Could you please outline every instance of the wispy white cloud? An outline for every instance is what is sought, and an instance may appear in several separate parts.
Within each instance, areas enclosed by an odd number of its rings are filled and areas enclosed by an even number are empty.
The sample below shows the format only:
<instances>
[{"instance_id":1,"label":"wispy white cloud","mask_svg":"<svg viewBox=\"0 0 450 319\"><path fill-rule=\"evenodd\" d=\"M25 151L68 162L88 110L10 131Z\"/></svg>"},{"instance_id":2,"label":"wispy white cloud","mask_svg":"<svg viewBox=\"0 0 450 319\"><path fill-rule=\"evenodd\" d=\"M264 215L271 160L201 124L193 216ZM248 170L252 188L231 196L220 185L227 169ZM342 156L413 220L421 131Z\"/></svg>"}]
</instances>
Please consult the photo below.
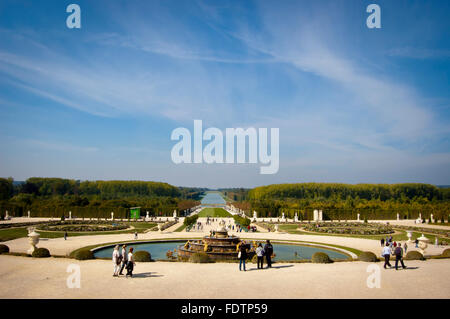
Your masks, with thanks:
<instances>
[{"instance_id":1,"label":"wispy white cloud","mask_svg":"<svg viewBox=\"0 0 450 319\"><path fill-rule=\"evenodd\" d=\"M387 50L387 55L397 57L401 57L415 59L446 59L450 58L450 50L435 49L427 48L402 47L401 47L397 48L394 48L388 51Z\"/></svg>"}]
</instances>

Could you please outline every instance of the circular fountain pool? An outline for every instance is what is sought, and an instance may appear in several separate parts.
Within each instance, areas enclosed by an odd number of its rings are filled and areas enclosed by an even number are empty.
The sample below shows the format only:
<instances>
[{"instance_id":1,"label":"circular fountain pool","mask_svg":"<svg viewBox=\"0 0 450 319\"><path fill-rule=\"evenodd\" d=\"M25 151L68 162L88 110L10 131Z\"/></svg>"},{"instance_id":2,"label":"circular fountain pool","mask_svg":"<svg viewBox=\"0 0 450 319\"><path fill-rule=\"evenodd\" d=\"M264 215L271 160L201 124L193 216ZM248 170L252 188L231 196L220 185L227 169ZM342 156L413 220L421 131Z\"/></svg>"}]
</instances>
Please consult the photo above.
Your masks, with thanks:
<instances>
[{"instance_id":1,"label":"circular fountain pool","mask_svg":"<svg viewBox=\"0 0 450 319\"><path fill-rule=\"evenodd\" d=\"M282 261L286 261L307 259L311 259L311 256L316 252L324 252L329 255L332 260L342 259L349 259L349 256L341 252L321 247L298 244L291 244L276 242L271 242L274 248L275 260ZM186 241L166 241L164 242L151 242L145 243L127 244L128 248L133 247L135 251L144 250L149 252L154 260L167 260L166 254L168 250L172 250L177 249L186 243ZM114 245L107 247L100 248L94 251L94 256L97 258L111 258Z\"/></svg>"}]
</instances>

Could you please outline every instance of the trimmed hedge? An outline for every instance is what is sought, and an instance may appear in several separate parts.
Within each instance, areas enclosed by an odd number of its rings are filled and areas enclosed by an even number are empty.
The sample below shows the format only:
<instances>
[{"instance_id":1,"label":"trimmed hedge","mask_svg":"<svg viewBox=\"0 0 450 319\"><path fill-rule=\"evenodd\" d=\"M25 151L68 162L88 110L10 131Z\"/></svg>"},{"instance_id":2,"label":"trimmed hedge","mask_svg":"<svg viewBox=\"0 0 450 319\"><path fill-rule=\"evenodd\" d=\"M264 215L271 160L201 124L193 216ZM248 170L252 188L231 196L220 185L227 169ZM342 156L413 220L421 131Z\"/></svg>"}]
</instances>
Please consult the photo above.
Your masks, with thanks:
<instances>
[{"instance_id":1,"label":"trimmed hedge","mask_svg":"<svg viewBox=\"0 0 450 319\"><path fill-rule=\"evenodd\" d=\"M46 258L51 256L49 250L45 248L37 248L33 251L32 256L32 257L39 258Z\"/></svg>"},{"instance_id":2,"label":"trimmed hedge","mask_svg":"<svg viewBox=\"0 0 450 319\"><path fill-rule=\"evenodd\" d=\"M442 253L442 256L445 257L450 257L450 249L449 248L445 249Z\"/></svg>"},{"instance_id":3,"label":"trimmed hedge","mask_svg":"<svg viewBox=\"0 0 450 319\"><path fill-rule=\"evenodd\" d=\"M311 260L314 263L331 263L333 262L327 254L323 252L317 252L313 254Z\"/></svg>"},{"instance_id":4,"label":"trimmed hedge","mask_svg":"<svg viewBox=\"0 0 450 319\"><path fill-rule=\"evenodd\" d=\"M366 262L377 262L378 260L377 256L372 252L366 251L364 251L359 255L358 260Z\"/></svg>"},{"instance_id":5,"label":"trimmed hedge","mask_svg":"<svg viewBox=\"0 0 450 319\"><path fill-rule=\"evenodd\" d=\"M9 247L3 244L0 244L0 254L7 253L9 253L10 249L9 251Z\"/></svg>"},{"instance_id":6,"label":"trimmed hedge","mask_svg":"<svg viewBox=\"0 0 450 319\"><path fill-rule=\"evenodd\" d=\"M85 249L84 250L80 250L75 253L74 258L77 260L84 260L95 259L94 254L91 250Z\"/></svg>"},{"instance_id":7,"label":"trimmed hedge","mask_svg":"<svg viewBox=\"0 0 450 319\"><path fill-rule=\"evenodd\" d=\"M190 262L197 263L208 263L215 262L205 253L194 253L189 259Z\"/></svg>"},{"instance_id":8,"label":"trimmed hedge","mask_svg":"<svg viewBox=\"0 0 450 319\"><path fill-rule=\"evenodd\" d=\"M151 262L151 254L149 252L145 251L136 251L134 254L134 260L137 262Z\"/></svg>"},{"instance_id":9,"label":"trimmed hedge","mask_svg":"<svg viewBox=\"0 0 450 319\"><path fill-rule=\"evenodd\" d=\"M425 260L424 256L419 252L417 251L409 251L404 258L406 260Z\"/></svg>"}]
</instances>

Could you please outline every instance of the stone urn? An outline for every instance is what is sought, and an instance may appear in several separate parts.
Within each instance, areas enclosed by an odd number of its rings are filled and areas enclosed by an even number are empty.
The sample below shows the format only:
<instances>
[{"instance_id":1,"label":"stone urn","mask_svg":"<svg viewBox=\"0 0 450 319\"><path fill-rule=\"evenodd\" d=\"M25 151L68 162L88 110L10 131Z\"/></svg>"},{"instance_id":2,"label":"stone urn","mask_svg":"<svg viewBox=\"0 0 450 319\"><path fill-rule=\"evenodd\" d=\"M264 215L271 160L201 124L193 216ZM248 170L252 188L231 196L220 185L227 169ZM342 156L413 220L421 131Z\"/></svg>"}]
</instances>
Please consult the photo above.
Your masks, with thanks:
<instances>
[{"instance_id":1,"label":"stone urn","mask_svg":"<svg viewBox=\"0 0 450 319\"><path fill-rule=\"evenodd\" d=\"M30 228L29 231L28 238L29 236L30 249L26 252L31 255L34 251L36 249L36 245L40 242L39 241L40 234L35 231L34 228Z\"/></svg>"},{"instance_id":2,"label":"stone urn","mask_svg":"<svg viewBox=\"0 0 450 319\"><path fill-rule=\"evenodd\" d=\"M158 229L160 233L162 230L162 223L158 223Z\"/></svg>"},{"instance_id":3,"label":"stone urn","mask_svg":"<svg viewBox=\"0 0 450 319\"><path fill-rule=\"evenodd\" d=\"M422 236L418 238L419 244L418 244L420 252L421 252L423 256L425 253L425 249L428 247L429 239L422 234Z\"/></svg>"},{"instance_id":4,"label":"stone urn","mask_svg":"<svg viewBox=\"0 0 450 319\"><path fill-rule=\"evenodd\" d=\"M408 243L411 243L412 242L411 237L412 239L412 231L408 230L410 231L407 231Z\"/></svg>"},{"instance_id":5,"label":"stone urn","mask_svg":"<svg viewBox=\"0 0 450 319\"><path fill-rule=\"evenodd\" d=\"M278 232L279 231L279 227L278 224L275 224L275 232Z\"/></svg>"}]
</instances>

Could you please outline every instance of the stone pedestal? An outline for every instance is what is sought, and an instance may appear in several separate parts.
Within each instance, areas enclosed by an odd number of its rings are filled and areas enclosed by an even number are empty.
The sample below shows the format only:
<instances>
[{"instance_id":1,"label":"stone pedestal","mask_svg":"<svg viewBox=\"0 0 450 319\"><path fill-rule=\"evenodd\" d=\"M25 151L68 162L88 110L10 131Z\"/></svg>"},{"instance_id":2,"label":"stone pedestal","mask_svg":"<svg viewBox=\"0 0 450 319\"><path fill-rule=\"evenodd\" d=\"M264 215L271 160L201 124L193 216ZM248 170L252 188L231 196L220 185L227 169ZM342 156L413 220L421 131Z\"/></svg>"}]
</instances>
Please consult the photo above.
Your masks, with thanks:
<instances>
[{"instance_id":1,"label":"stone pedestal","mask_svg":"<svg viewBox=\"0 0 450 319\"><path fill-rule=\"evenodd\" d=\"M8 211L6 210L5 216L5 220L8 220L12 218L10 217Z\"/></svg>"},{"instance_id":2,"label":"stone pedestal","mask_svg":"<svg viewBox=\"0 0 450 319\"><path fill-rule=\"evenodd\" d=\"M400 220L399 213L397 213L397 221L399 221Z\"/></svg>"},{"instance_id":3,"label":"stone pedestal","mask_svg":"<svg viewBox=\"0 0 450 319\"><path fill-rule=\"evenodd\" d=\"M69 213L69 219L72 219L72 214L70 210Z\"/></svg>"},{"instance_id":4,"label":"stone pedestal","mask_svg":"<svg viewBox=\"0 0 450 319\"><path fill-rule=\"evenodd\" d=\"M314 210L313 213L313 219L314 221L318 221L318 210Z\"/></svg>"},{"instance_id":5,"label":"stone pedestal","mask_svg":"<svg viewBox=\"0 0 450 319\"><path fill-rule=\"evenodd\" d=\"M295 213L294 220L294 222L298 222L298 217L297 213Z\"/></svg>"},{"instance_id":6,"label":"stone pedestal","mask_svg":"<svg viewBox=\"0 0 450 319\"><path fill-rule=\"evenodd\" d=\"M357 216L357 221L360 221L360 213L358 213Z\"/></svg>"},{"instance_id":7,"label":"stone pedestal","mask_svg":"<svg viewBox=\"0 0 450 319\"><path fill-rule=\"evenodd\" d=\"M323 214L322 210L319 210L319 216L318 214L319 220L319 221L323 221Z\"/></svg>"},{"instance_id":8,"label":"stone pedestal","mask_svg":"<svg viewBox=\"0 0 450 319\"><path fill-rule=\"evenodd\" d=\"M433 223L434 223L434 217L432 213L430 216L430 222Z\"/></svg>"},{"instance_id":9,"label":"stone pedestal","mask_svg":"<svg viewBox=\"0 0 450 319\"><path fill-rule=\"evenodd\" d=\"M30 211L27 212L28 218L32 217L31 216L31 215Z\"/></svg>"},{"instance_id":10,"label":"stone pedestal","mask_svg":"<svg viewBox=\"0 0 450 319\"><path fill-rule=\"evenodd\" d=\"M408 243L412 243L412 239L411 241L412 235L412 231L407 231Z\"/></svg>"},{"instance_id":11,"label":"stone pedestal","mask_svg":"<svg viewBox=\"0 0 450 319\"><path fill-rule=\"evenodd\" d=\"M286 222L285 214L283 211L282 216L281 222L282 220L282 222Z\"/></svg>"},{"instance_id":12,"label":"stone pedestal","mask_svg":"<svg viewBox=\"0 0 450 319\"><path fill-rule=\"evenodd\" d=\"M111 212L111 220L114 220L114 212Z\"/></svg>"},{"instance_id":13,"label":"stone pedestal","mask_svg":"<svg viewBox=\"0 0 450 319\"><path fill-rule=\"evenodd\" d=\"M31 255L37 247L36 246L39 242L40 233L35 232L33 228L32 228L28 231L33 230L28 234L30 246L30 249L26 252Z\"/></svg>"},{"instance_id":14,"label":"stone pedestal","mask_svg":"<svg viewBox=\"0 0 450 319\"><path fill-rule=\"evenodd\" d=\"M149 211L146 211L146 215L145 219L146 221L150 220L149 215Z\"/></svg>"}]
</instances>

